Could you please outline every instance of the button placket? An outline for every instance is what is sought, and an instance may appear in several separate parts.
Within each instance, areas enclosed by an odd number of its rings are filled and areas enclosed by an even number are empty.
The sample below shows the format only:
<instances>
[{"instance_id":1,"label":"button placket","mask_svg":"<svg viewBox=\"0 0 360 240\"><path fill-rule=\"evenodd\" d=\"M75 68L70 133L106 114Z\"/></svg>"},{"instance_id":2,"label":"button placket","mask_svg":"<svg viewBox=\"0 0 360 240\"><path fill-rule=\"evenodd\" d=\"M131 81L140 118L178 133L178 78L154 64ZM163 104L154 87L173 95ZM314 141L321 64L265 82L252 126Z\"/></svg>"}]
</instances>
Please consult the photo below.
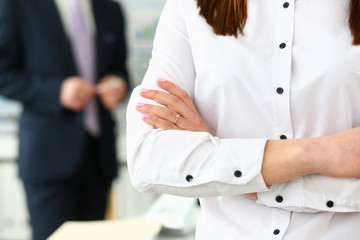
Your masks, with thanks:
<instances>
[{"instance_id":1,"label":"button placket","mask_svg":"<svg viewBox=\"0 0 360 240\"><path fill-rule=\"evenodd\" d=\"M294 16L295 18L294 0L290 1L285 1L278 5L279 14L277 20L276 36L275 40L277 43L277 52L274 67L274 77L273 84L275 91L273 98L274 104L275 136L281 139L293 138L293 134L291 117L290 106L290 92L292 56L292 46L294 30Z\"/></svg>"},{"instance_id":2,"label":"button placket","mask_svg":"<svg viewBox=\"0 0 360 240\"><path fill-rule=\"evenodd\" d=\"M291 215L290 211L276 211L272 216L271 222L272 222L271 226L270 227L267 231L268 231L268 239L282 239L284 235L290 221Z\"/></svg>"},{"instance_id":3,"label":"button placket","mask_svg":"<svg viewBox=\"0 0 360 240\"><path fill-rule=\"evenodd\" d=\"M274 112L275 122L274 120L275 130L274 134L277 138L283 139L293 138L291 115L290 108L290 93L292 58L292 48L294 29L294 19L295 17L294 0L284 2L278 5L279 14L277 20L277 26L275 42L276 43L275 47L277 52L274 67L274 75L273 86L274 90L273 94L274 104ZM290 220L290 214L282 219L286 221L281 222L277 219L274 219L272 227L269 231L269 236L271 235L273 239L282 239L282 238ZM274 206L281 206L286 200L287 196L278 191L278 194L273 195Z\"/></svg>"}]
</instances>

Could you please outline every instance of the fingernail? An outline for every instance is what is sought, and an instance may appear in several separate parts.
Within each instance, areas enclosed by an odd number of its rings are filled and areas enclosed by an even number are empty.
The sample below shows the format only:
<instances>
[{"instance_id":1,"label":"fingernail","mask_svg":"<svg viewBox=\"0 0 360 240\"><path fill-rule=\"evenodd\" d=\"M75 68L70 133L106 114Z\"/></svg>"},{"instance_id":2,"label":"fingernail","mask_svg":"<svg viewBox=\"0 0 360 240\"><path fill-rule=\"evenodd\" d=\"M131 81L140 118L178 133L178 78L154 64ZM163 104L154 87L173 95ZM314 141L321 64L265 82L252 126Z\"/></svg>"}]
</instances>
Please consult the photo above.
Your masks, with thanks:
<instances>
[{"instance_id":1,"label":"fingernail","mask_svg":"<svg viewBox=\"0 0 360 240\"><path fill-rule=\"evenodd\" d=\"M145 114L143 115L143 119L148 119L150 116L151 115Z\"/></svg>"},{"instance_id":2,"label":"fingernail","mask_svg":"<svg viewBox=\"0 0 360 240\"><path fill-rule=\"evenodd\" d=\"M140 92L143 93L147 93L149 90L150 89L142 88L141 88Z\"/></svg>"},{"instance_id":3,"label":"fingernail","mask_svg":"<svg viewBox=\"0 0 360 240\"><path fill-rule=\"evenodd\" d=\"M139 102L135 105L140 108L144 106L146 104Z\"/></svg>"},{"instance_id":4,"label":"fingernail","mask_svg":"<svg viewBox=\"0 0 360 240\"><path fill-rule=\"evenodd\" d=\"M167 81L168 80L166 80L162 78L158 78L157 81L163 83Z\"/></svg>"}]
</instances>

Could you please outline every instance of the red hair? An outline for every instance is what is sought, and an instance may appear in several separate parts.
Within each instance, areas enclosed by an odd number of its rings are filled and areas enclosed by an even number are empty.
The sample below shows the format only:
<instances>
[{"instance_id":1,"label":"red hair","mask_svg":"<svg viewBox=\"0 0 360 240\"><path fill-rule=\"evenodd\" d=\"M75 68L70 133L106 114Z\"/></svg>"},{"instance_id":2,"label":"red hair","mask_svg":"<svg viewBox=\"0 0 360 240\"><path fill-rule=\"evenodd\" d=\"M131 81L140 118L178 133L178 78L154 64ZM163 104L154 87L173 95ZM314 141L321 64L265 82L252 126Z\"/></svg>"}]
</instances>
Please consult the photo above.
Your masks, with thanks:
<instances>
[{"instance_id":1,"label":"red hair","mask_svg":"<svg viewBox=\"0 0 360 240\"><path fill-rule=\"evenodd\" d=\"M243 35L246 22L247 18L247 0L197 0L197 4L200 10L200 15L204 17L209 25L213 28L215 34L227 36L225 35L233 36L237 37L239 33ZM360 0L351 0L349 10L349 27L353 37L353 45L360 45Z\"/></svg>"},{"instance_id":2,"label":"red hair","mask_svg":"<svg viewBox=\"0 0 360 240\"><path fill-rule=\"evenodd\" d=\"M360 45L360 0L351 0L350 7L349 25L353 38L353 45Z\"/></svg>"}]
</instances>

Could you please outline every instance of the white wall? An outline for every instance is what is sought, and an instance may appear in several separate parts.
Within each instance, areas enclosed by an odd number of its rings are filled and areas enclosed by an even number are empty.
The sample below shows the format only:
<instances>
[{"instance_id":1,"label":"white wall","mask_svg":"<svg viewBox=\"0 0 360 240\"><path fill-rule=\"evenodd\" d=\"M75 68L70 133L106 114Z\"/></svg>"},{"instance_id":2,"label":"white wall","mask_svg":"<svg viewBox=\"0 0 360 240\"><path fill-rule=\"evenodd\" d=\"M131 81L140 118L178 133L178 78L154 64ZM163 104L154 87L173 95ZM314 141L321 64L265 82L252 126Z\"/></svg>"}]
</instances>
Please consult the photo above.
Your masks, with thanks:
<instances>
[{"instance_id":1,"label":"white wall","mask_svg":"<svg viewBox=\"0 0 360 240\"><path fill-rule=\"evenodd\" d=\"M0 166L0 240L22 240L29 239L30 233L29 219L26 207L24 194L22 186L17 176L17 168L16 164L12 163L2 163Z\"/></svg>"}]
</instances>

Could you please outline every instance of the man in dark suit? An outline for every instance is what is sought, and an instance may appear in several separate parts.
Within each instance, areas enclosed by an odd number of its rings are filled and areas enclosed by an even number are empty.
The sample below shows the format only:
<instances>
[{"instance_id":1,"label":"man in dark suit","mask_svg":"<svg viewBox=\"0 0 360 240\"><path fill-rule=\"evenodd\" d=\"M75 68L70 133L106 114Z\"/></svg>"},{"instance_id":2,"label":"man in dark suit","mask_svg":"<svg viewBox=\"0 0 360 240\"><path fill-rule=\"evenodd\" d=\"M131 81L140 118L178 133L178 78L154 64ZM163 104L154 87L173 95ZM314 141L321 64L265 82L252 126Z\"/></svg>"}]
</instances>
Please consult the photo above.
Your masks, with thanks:
<instances>
[{"instance_id":1,"label":"man in dark suit","mask_svg":"<svg viewBox=\"0 0 360 240\"><path fill-rule=\"evenodd\" d=\"M66 220L96 220L104 218L108 192L112 181L117 175L114 123L109 112L125 97L128 85L128 76L126 68L126 50L124 32L124 21L121 9L117 3L107 0L0 0L0 94L23 103L23 112L20 120L19 143L19 176L23 180L33 231L33 240L44 240ZM87 127L88 109L91 101L94 110L90 116L97 121L90 121L95 131ZM78 38L75 34L86 28L90 40L83 40L86 33ZM74 27L71 21L73 17L86 25ZM91 55L87 50L93 47ZM79 19L79 10L83 17ZM74 9L74 2L78 9Z\"/></svg>"}]
</instances>

